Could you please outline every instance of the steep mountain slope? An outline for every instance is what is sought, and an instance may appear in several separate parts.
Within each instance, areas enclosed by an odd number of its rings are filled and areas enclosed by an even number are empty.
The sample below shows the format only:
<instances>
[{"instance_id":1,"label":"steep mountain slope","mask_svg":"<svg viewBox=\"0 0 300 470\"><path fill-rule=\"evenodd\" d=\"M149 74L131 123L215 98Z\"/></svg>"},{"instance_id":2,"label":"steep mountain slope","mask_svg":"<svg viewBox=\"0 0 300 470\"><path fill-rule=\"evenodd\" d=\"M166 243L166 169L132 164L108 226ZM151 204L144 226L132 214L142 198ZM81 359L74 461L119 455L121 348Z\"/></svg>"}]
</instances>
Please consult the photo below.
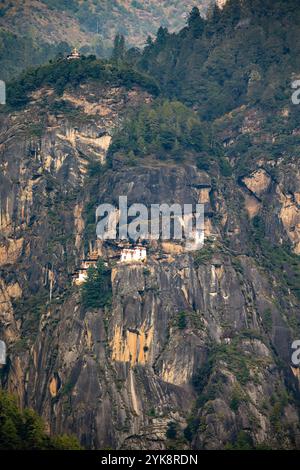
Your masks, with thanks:
<instances>
[{"instance_id":1,"label":"steep mountain slope","mask_svg":"<svg viewBox=\"0 0 300 470\"><path fill-rule=\"evenodd\" d=\"M86 38L90 38L89 34L101 34L102 38L112 40L117 31L123 33L127 36L129 43L136 46L144 44L145 39L149 33L155 34L160 25L168 26L171 30L180 28L185 24L186 14L196 2L186 0L180 2L176 0L172 2L151 0L147 0L143 2L136 2L128 0L118 0L110 3L106 0L81 2L75 1L59 2L55 0L38 1L34 0L27 0L23 2L2 2L2 14L1 25L13 33L23 35L31 29L34 34L39 36L46 42L54 43L65 40L82 45L86 43ZM209 2L201 1L196 3L204 12Z\"/></svg>"},{"instance_id":2,"label":"steep mountain slope","mask_svg":"<svg viewBox=\"0 0 300 470\"><path fill-rule=\"evenodd\" d=\"M60 51L64 52L75 46L86 51L94 52L101 56L107 56L111 50L114 36L118 33L123 33L130 46L140 47L144 45L149 34L154 34L161 25L167 26L172 30L178 30L185 25L187 12L197 3L204 13L209 2L205 0L197 2L190 0L183 0L165 1L149 0L141 2L126 0L104 0L88 1L26 0L21 2L17 1L0 1L0 50L1 78L6 80L23 69L31 65L36 65L52 58Z\"/></svg>"},{"instance_id":3,"label":"steep mountain slope","mask_svg":"<svg viewBox=\"0 0 300 470\"><path fill-rule=\"evenodd\" d=\"M147 46L139 63L139 67L157 79L166 94L180 100L197 109L204 120L212 120L244 104L260 104L269 109L273 105L275 109L284 100L289 103L291 96L291 83L293 76L299 74L299 9L297 3L292 0L247 1L231 0L222 11L215 7L206 21L195 13L188 18L189 26L176 34L170 34L162 28L155 41Z\"/></svg>"},{"instance_id":4,"label":"steep mountain slope","mask_svg":"<svg viewBox=\"0 0 300 470\"><path fill-rule=\"evenodd\" d=\"M9 105L1 111L0 158L1 233L0 248L1 287L0 294L0 332L8 347L8 364L1 372L2 385L17 394L21 404L33 406L46 420L52 433L75 433L86 448L150 449L299 448L299 369L291 363L292 341L299 338L300 218L299 118L298 109L286 95L268 94L270 100L261 99L263 86L254 97L251 79L245 94L238 98L224 91L227 102L202 123L204 137L199 139L199 119L188 109L189 133L179 125L184 106L179 103L167 104L166 95L176 98L180 76L169 81L171 65L193 57L204 50L195 35L211 35L212 51L220 52L221 24L234 51L239 30L225 8L222 21L217 9L204 25L195 11L186 29L171 39L161 30L152 51L147 50L140 68L149 70L160 81L161 97L154 81L127 68L85 58L72 64L59 62L32 72L9 88ZM127 194L130 203L204 203L206 243L201 251L186 251L182 243L151 241L147 247L147 262L122 265L118 243L96 241L95 209L101 202L117 204L119 196ZM105 303L96 296L84 303L80 287L72 282L72 275L86 257L101 257L106 263ZM289 64L287 75L292 71L292 51L287 51L264 69L280 82L282 64ZM207 98L212 101L216 88L199 93L196 80L189 90L193 106L202 117L201 107ZM259 51L254 35L249 33L247 45L258 64ZM281 23L293 30L294 16L283 9ZM218 60L210 69L211 76L220 72ZM178 55L170 48L170 41L177 41ZM258 5L256 18L266 17ZM171 111L180 113L174 127L174 120ZM190 52L191 36L197 50ZM162 132L162 141L157 138L157 126ZM87 291L95 295L93 282ZM283 74L285 93L289 87ZM238 63L238 84L242 74ZM132 139L124 139L128 131Z\"/></svg>"},{"instance_id":5,"label":"steep mountain slope","mask_svg":"<svg viewBox=\"0 0 300 470\"><path fill-rule=\"evenodd\" d=\"M252 252L253 234L249 217L267 212L265 230L284 240L291 238L295 249L298 241L289 235L298 212L296 200L300 190L299 169L293 160L276 164L279 176L275 181L268 169L271 162L264 160L245 178L242 187L233 178L215 174L213 178L190 163L178 164L146 160L142 166L129 167L116 160L113 169L92 170L90 165L104 159L110 135L124 113L152 97L138 88L129 92L122 88L100 87L92 82L75 89L68 89L60 99L49 88L36 92L25 109L1 117L1 161L2 171L1 194L1 334L9 346L9 364L2 379L10 390L17 393L22 403L32 405L50 424L52 432L68 431L79 435L82 444L89 447L146 448L184 447L201 448L221 448L227 445L264 445L288 448L298 446L298 371L290 368L291 341L296 335L295 322L299 321L298 301L275 271L265 268ZM127 194L130 202L204 202L206 206L206 248L198 253L187 253L176 243L152 245L146 265L116 265L113 261L119 249L113 244L95 244L95 228L90 219L98 202L115 202L120 194ZM111 264L112 304L102 309L87 309L81 304L79 288L71 284L71 275L80 264L84 252L97 251ZM168 432L171 423L176 429L175 435ZM65 111L66 103L77 108L72 108ZM243 124L249 119L245 112Z\"/></svg>"}]
</instances>

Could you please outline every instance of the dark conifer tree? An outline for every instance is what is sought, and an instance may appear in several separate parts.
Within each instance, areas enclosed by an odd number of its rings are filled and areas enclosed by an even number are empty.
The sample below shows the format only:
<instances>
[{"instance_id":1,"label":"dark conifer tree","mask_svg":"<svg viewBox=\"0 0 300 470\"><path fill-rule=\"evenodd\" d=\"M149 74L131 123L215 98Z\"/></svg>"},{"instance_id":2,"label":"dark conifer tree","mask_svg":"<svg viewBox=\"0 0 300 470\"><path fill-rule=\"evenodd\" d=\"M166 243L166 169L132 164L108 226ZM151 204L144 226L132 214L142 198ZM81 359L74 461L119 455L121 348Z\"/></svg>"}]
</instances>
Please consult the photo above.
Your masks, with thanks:
<instances>
[{"instance_id":1,"label":"dark conifer tree","mask_svg":"<svg viewBox=\"0 0 300 470\"><path fill-rule=\"evenodd\" d=\"M188 25L189 29L192 33L193 37L197 38L201 36L203 32L205 23L200 14L198 7L193 7L193 8L190 13L188 19Z\"/></svg>"}]
</instances>

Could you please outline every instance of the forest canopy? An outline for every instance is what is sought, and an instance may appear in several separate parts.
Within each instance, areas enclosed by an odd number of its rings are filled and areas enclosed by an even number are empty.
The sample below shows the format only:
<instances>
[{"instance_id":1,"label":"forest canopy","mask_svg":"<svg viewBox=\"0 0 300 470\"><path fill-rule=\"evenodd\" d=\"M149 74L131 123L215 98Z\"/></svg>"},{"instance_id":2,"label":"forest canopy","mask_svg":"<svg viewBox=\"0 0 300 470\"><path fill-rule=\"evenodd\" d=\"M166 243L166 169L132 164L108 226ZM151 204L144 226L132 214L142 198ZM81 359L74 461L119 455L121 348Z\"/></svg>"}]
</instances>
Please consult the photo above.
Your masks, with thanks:
<instances>
[{"instance_id":1,"label":"forest canopy","mask_svg":"<svg viewBox=\"0 0 300 470\"><path fill-rule=\"evenodd\" d=\"M45 431L45 425L43 421L37 413L31 409L27 408L22 411L17 404L16 397L3 390L0 390L0 450L80 450L81 446L75 437L66 435L60 435L52 437L48 436Z\"/></svg>"},{"instance_id":2,"label":"forest canopy","mask_svg":"<svg viewBox=\"0 0 300 470\"><path fill-rule=\"evenodd\" d=\"M259 104L271 110L281 102L288 102L290 98L290 81L293 72L300 70L300 35L299 31L300 15L299 5L293 0L267 0L263 2L259 0L228 0L222 11L216 6L209 11L206 19L201 18L198 8L194 7L188 18L187 26L177 34L171 33L165 28L160 28L154 41L149 39L142 56L136 64L139 69L149 74L158 81L163 93L171 99L175 98L197 109L201 118L210 121L244 104Z\"/></svg>"},{"instance_id":3,"label":"forest canopy","mask_svg":"<svg viewBox=\"0 0 300 470\"><path fill-rule=\"evenodd\" d=\"M177 101L157 100L151 105L143 105L138 112L128 116L124 123L114 136L110 151L111 155L117 152L123 152L128 158L141 157L148 155L153 155L164 160L167 155L172 158L177 159L182 158L183 153L187 151L194 152L201 152L207 149L207 144L203 125L197 115L183 104Z\"/></svg>"},{"instance_id":4,"label":"forest canopy","mask_svg":"<svg viewBox=\"0 0 300 470\"><path fill-rule=\"evenodd\" d=\"M159 89L155 81L145 73L135 70L124 63L120 65L99 59L92 55L87 57L83 57L78 60L68 61L61 57L54 61L46 65L31 69L23 73L20 78L8 84L7 89L7 102L10 107L21 107L27 104L29 100L29 94L42 86L52 86L60 96L64 91L67 86L76 86L88 80L94 80L112 86L123 86L130 89L135 86L139 86L156 96L159 92Z\"/></svg>"}]
</instances>

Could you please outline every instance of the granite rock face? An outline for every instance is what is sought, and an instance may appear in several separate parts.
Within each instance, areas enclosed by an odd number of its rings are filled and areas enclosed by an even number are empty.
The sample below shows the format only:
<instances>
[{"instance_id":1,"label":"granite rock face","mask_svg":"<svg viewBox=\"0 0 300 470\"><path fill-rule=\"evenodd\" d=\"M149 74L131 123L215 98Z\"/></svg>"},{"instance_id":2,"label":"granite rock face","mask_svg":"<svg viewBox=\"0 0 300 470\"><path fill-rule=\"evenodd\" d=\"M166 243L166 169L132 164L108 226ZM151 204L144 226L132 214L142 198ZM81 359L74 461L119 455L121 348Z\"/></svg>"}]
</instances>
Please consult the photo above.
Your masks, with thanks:
<instances>
[{"instance_id":1,"label":"granite rock face","mask_svg":"<svg viewBox=\"0 0 300 470\"><path fill-rule=\"evenodd\" d=\"M152 98L138 89L129 91L90 84L64 94L63 99L76 107L76 118L63 110L58 113L53 111L53 103L59 100L50 89L36 94L25 110L1 116L0 153L0 230L0 332L8 347L9 361L2 373L2 384L18 395L21 404L33 406L45 419L51 432L72 432L87 448L150 449L180 448L211 449L224 448L246 438L253 446L264 445L272 447L299 448L299 371L291 367L291 344L297 335L298 301L286 284L254 254L251 219L258 216L264 219L266 236L275 244L290 243L295 253L299 253L300 228L299 215L300 174L297 162L278 163L277 179L269 172L267 162L262 162L240 181L199 171L192 162L178 163L161 162L150 158L131 168L117 160L101 173L112 134L128 110ZM205 203L205 242L203 250L188 252L180 242L151 242L147 248L146 263L121 264L114 261L120 252L114 243L96 243L96 228L90 214L100 202L118 203L119 195L127 195L129 203ZM95 250L111 265L112 305L103 309L86 310L81 304L80 289L72 284L72 274L86 255ZM168 434L170 423L174 423L176 436ZM91 173L90 166L98 163L97 175Z\"/></svg>"}]
</instances>

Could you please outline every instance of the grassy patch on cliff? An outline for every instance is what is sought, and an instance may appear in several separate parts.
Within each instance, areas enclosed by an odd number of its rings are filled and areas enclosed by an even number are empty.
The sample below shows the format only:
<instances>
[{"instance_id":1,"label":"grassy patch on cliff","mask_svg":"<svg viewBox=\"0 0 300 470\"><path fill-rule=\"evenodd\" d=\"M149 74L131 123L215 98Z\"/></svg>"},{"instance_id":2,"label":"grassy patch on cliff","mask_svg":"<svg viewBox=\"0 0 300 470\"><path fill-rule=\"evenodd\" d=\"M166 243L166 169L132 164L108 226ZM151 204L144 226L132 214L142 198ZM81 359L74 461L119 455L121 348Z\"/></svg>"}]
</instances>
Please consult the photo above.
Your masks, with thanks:
<instances>
[{"instance_id":1,"label":"grassy patch on cliff","mask_svg":"<svg viewBox=\"0 0 300 470\"><path fill-rule=\"evenodd\" d=\"M259 357L249 356L243 352L243 342L249 338L243 334L232 339L231 344L222 344L214 345L209 352L208 357L205 363L193 376L192 383L198 395L197 406L202 407L208 401L213 400L221 394L226 377L220 371L224 368L232 373L236 378L238 382L237 387L232 397L232 406L236 407L239 401L246 399L243 390L249 381L256 381L256 373L260 368L266 366L268 359L263 359ZM240 393L236 393L238 389ZM218 369L220 372L216 373Z\"/></svg>"},{"instance_id":2,"label":"grassy patch on cliff","mask_svg":"<svg viewBox=\"0 0 300 470\"><path fill-rule=\"evenodd\" d=\"M266 237L266 231L263 217L256 215L252 221L252 227L253 245L261 261L264 268L270 273L279 279L280 279L282 288L286 287L286 294L288 294L290 290L300 301L300 256L292 252L290 246L286 244L285 245L277 246L272 245ZM300 324L298 324L298 328L300 328Z\"/></svg>"},{"instance_id":3,"label":"grassy patch on cliff","mask_svg":"<svg viewBox=\"0 0 300 470\"><path fill-rule=\"evenodd\" d=\"M214 250L212 246L209 245L204 247L200 250L197 251L193 254L194 258L194 266L198 269L201 265L209 263L212 258L214 254Z\"/></svg>"}]
</instances>

